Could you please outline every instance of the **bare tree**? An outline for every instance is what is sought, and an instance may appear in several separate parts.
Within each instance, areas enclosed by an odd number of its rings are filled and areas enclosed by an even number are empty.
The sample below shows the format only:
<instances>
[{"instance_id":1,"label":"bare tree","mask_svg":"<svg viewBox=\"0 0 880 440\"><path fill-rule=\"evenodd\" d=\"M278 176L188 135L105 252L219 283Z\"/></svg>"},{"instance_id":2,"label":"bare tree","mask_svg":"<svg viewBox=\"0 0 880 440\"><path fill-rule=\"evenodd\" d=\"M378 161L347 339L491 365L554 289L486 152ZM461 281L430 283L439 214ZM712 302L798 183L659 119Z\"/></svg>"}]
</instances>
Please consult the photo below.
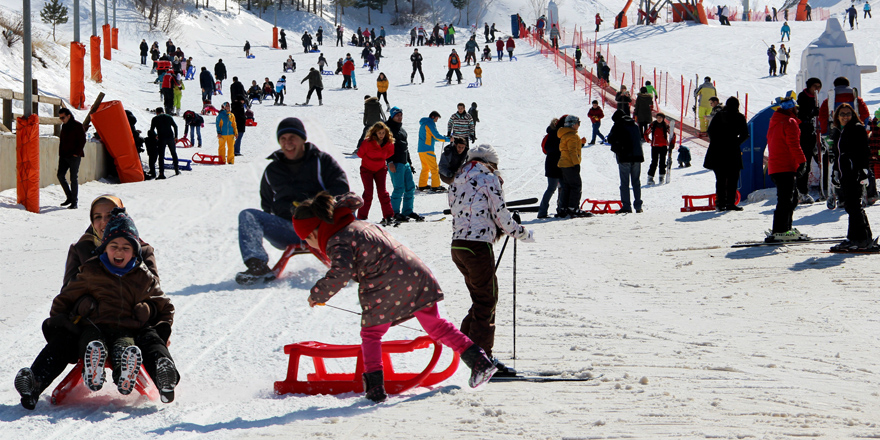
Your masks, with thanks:
<instances>
[{"instance_id":1,"label":"bare tree","mask_svg":"<svg viewBox=\"0 0 880 440\"><path fill-rule=\"evenodd\" d=\"M529 4L534 14L534 18L537 19L543 15L547 8L547 0L529 0Z\"/></svg>"}]
</instances>

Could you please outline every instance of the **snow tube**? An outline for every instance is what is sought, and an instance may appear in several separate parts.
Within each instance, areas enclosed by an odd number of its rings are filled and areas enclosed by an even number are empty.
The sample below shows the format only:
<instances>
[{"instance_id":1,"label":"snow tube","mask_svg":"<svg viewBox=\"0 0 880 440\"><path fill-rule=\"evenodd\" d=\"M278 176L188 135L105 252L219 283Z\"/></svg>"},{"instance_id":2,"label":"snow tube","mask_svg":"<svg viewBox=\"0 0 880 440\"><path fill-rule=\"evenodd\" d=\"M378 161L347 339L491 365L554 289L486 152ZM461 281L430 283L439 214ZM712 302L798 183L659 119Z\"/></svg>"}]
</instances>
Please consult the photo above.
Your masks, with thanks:
<instances>
[{"instance_id":1,"label":"snow tube","mask_svg":"<svg viewBox=\"0 0 880 440\"><path fill-rule=\"evenodd\" d=\"M94 36L90 36L90 48L91 70L91 79L98 83L102 82L100 54L100 45L101 41L100 37Z\"/></svg>"},{"instance_id":2,"label":"snow tube","mask_svg":"<svg viewBox=\"0 0 880 440\"><path fill-rule=\"evenodd\" d=\"M107 150L114 159L118 175L121 183L139 182L144 180L143 168L135 144L129 123L121 101L108 101L100 104L98 110L92 114L91 119L102 142Z\"/></svg>"},{"instance_id":3,"label":"snow tube","mask_svg":"<svg viewBox=\"0 0 880 440\"><path fill-rule=\"evenodd\" d=\"M112 42L111 46L113 50L114 49L118 50L118 35L119 29L117 28L112 28L111 33L112 31Z\"/></svg>"},{"instance_id":4,"label":"snow tube","mask_svg":"<svg viewBox=\"0 0 880 440\"><path fill-rule=\"evenodd\" d=\"M16 138L17 146L16 151L17 183L17 203L24 205L27 211L39 214L40 210L39 202L40 174L39 116L34 114L27 118L16 118Z\"/></svg>"},{"instance_id":5,"label":"snow tube","mask_svg":"<svg viewBox=\"0 0 880 440\"><path fill-rule=\"evenodd\" d=\"M73 108L79 109L83 109L85 101L84 92L84 65L85 45L78 42L71 42L70 51L70 101Z\"/></svg>"},{"instance_id":6,"label":"snow tube","mask_svg":"<svg viewBox=\"0 0 880 440\"><path fill-rule=\"evenodd\" d=\"M110 29L111 29L109 24L103 24L102 28L104 43L104 55L103 55L106 60L111 60L111 46L112 41Z\"/></svg>"},{"instance_id":7,"label":"snow tube","mask_svg":"<svg viewBox=\"0 0 880 440\"><path fill-rule=\"evenodd\" d=\"M275 49L279 49L278 29L277 27L273 27L272 31L273 35L272 40L272 47Z\"/></svg>"}]
</instances>

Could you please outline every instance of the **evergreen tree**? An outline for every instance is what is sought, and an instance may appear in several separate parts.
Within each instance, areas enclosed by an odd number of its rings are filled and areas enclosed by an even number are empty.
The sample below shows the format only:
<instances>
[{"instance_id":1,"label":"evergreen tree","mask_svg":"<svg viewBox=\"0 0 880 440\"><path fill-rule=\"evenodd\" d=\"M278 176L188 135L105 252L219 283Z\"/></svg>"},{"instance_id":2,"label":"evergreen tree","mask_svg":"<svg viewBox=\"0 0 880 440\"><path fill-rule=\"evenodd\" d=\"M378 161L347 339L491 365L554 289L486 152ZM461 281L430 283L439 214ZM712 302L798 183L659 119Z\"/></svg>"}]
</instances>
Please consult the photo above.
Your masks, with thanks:
<instances>
[{"instance_id":1,"label":"evergreen tree","mask_svg":"<svg viewBox=\"0 0 880 440\"><path fill-rule=\"evenodd\" d=\"M452 6L459 10L459 21L461 21L461 11L468 5L469 1L470 0L451 0Z\"/></svg>"},{"instance_id":2,"label":"evergreen tree","mask_svg":"<svg viewBox=\"0 0 880 440\"><path fill-rule=\"evenodd\" d=\"M370 10L380 10L381 13L383 8L388 1L389 0L356 0L353 6L360 8L366 7L368 10L368 25L371 24Z\"/></svg>"},{"instance_id":3,"label":"evergreen tree","mask_svg":"<svg viewBox=\"0 0 880 440\"><path fill-rule=\"evenodd\" d=\"M68 22L68 8L62 5L59 0L51 0L51 3L45 3L44 8L40 11L40 15L43 22L53 25L53 41L55 41L55 29L57 24L64 24Z\"/></svg>"}]
</instances>

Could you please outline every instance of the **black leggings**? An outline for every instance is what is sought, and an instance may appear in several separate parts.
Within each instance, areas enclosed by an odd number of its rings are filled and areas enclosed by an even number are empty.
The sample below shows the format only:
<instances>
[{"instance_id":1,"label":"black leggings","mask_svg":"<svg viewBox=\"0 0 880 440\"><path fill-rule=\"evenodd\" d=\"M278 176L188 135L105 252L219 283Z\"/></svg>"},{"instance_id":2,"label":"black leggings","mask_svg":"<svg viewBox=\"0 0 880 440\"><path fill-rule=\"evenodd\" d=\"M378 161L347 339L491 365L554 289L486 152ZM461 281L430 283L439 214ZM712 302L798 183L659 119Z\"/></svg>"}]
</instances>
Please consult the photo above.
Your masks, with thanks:
<instances>
[{"instance_id":1,"label":"black leggings","mask_svg":"<svg viewBox=\"0 0 880 440\"><path fill-rule=\"evenodd\" d=\"M777 205L774 212L772 233L782 233L787 232L792 229L793 212L797 204L796 172L784 172L769 175L777 188Z\"/></svg>"},{"instance_id":2,"label":"black leggings","mask_svg":"<svg viewBox=\"0 0 880 440\"><path fill-rule=\"evenodd\" d=\"M379 98L383 98L386 104L386 105L390 105L387 98L387 91L385 92L378 92L377 97Z\"/></svg>"},{"instance_id":3,"label":"black leggings","mask_svg":"<svg viewBox=\"0 0 880 440\"><path fill-rule=\"evenodd\" d=\"M312 92L316 92L317 96L319 100L322 100L322 93L320 88L310 88L307 94L307 101L311 98Z\"/></svg>"},{"instance_id":4,"label":"black leggings","mask_svg":"<svg viewBox=\"0 0 880 440\"><path fill-rule=\"evenodd\" d=\"M664 147L651 147L651 162L649 166L648 173L649 177L653 178L658 167L659 162L659 167L660 175L663 176L666 174L666 163L667 147L663 146Z\"/></svg>"}]
</instances>

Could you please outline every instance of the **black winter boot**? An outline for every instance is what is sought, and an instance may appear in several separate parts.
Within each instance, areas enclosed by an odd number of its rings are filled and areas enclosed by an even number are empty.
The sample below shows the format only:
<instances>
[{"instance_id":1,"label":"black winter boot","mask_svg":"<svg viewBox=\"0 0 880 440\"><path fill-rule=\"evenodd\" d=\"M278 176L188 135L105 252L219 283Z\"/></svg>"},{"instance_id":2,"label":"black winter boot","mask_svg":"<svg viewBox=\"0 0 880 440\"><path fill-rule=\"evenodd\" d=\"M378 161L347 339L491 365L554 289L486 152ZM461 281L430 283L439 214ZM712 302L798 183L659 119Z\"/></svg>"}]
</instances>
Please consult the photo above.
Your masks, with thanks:
<instances>
[{"instance_id":1,"label":"black winter boot","mask_svg":"<svg viewBox=\"0 0 880 440\"><path fill-rule=\"evenodd\" d=\"M376 403L383 402L387 397L384 386L384 372L381 370L369 373L365 373L362 375L364 388L366 398Z\"/></svg>"},{"instance_id":2,"label":"black winter boot","mask_svg":"<svg viewBox=\"0 0 880 440\"><path fill-rule=\"evenodd\" d=\"M159 390L162 403L170 403L175 399L174 390L179 380L179 375L172 360L166 357L161 357L156 364L156 385Z\"/></svg>"},{"instance_id":3,"label":"black winter boot","mask_svg":"<svg viewBox=\"0 0 880 440\"><path fill-rule=\"evenodd\" d=\"M265 282L276 279L271 269L266 262L256 258L251 258L246 261L245 264L248 268L248 270L238 273L235 278L237 283L244 285L251 285L256 283L261 280Z\"/></svg>"},{"instance_id":4,"label":"black winter boot","mask_svg":"<svg viewBox=\"0 0 880 440\"><path fill-rule=\"evenodd\" d=\"M480 347L474 344L460 355L460 359L471 369L471 375L468 382L470 387L475 388L484 383L488 382L491 378L498 370L497 368Z\"/></svg>"},{"instance_id":5,"label":"black winter boot","mask_svg":"<svg viewBox=\"0 0 880 440\"><path fill-rule=\"evenodd\" d=\"M15 388L21 396L21 405L28 410L34 410L40 395L40 387L36 379L34 374L30 368L22 368L17 374L14 382Z\"/></svg>"}]
</instances>

